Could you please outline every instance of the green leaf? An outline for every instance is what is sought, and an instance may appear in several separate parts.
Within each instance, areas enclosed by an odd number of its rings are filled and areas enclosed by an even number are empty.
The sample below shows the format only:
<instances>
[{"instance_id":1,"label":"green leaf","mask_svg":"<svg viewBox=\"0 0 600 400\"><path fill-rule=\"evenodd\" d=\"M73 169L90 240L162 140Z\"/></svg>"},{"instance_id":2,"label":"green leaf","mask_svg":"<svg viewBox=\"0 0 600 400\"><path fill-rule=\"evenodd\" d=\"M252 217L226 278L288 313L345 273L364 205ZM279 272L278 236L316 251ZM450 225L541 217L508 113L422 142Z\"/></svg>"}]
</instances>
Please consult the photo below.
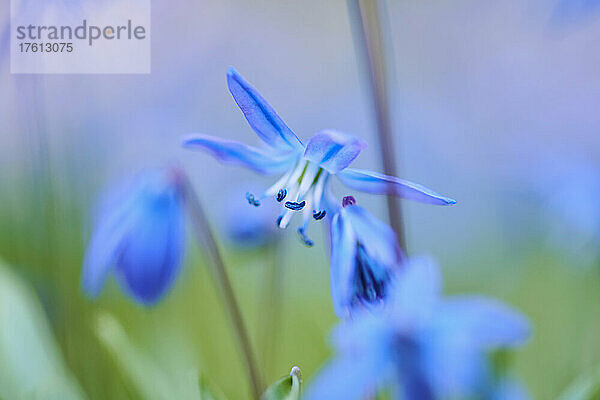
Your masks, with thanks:
<instances>
[{"instance_id":1,"label":"green leaf","mask_svg":"<svg viewBox=\"0 0 600 400\"><path fill-rule=\"evenodd\" d=\"M211 390L207 380L205 376L204 375L200 375L200 377L198 381L199 395L200 399L203 400L216 400L221 399L226 397L222 394L218 396Z\"/></svg>"},{"instance_id":2,"label":"green leaf","mask_svg":"<svg viewBox=\"0 0 600 400\"><path fill-rule=\"evenodd\" d=\"M96 319L96 333L101 342L109 351L119 366L122 372L129 380L142 398L152 400L188 399L193 400L214 400L218 399L209 390L205 379L200 378L197 369L189 365L188 361L178 355L174 355L177 359L167 363L160 363L151 355L145 352L131 341L118 321L111 315L105 312L98 315Z\"/></svg>"},{"instance_id":3,"label":"green leaf","mask_svg":"<svg viewBox=\"0 0 600 400\"><path fill-rule=\"evenodd\" d=\"M57 399L73 400L82 399L86 397L71 373L67 368L43 310L33 290L0 260L0 399Z\"/></svg>"},{"instance_id":4,"label":"green leaf","mask_svg":"<svg viewBox=\"0 0 600 400\"><path fill-rule=\"evenodd\" d=\"M600 367L593 372L586 374L579 378L561 395L560 400L600 400Z\"/></svg>"},{"instance_id":5,"label":"green leaf","mask_svg":"<svg viewBox=\"0 0 600 400\"><path fill-rule=\"evenodd\" d=\"M296 366L292 368L289 376L283 377L271 385L263 394L261 398L263 400L297 400L300 398L301 380L301 370Z\"/></svg>"}]
</instances>

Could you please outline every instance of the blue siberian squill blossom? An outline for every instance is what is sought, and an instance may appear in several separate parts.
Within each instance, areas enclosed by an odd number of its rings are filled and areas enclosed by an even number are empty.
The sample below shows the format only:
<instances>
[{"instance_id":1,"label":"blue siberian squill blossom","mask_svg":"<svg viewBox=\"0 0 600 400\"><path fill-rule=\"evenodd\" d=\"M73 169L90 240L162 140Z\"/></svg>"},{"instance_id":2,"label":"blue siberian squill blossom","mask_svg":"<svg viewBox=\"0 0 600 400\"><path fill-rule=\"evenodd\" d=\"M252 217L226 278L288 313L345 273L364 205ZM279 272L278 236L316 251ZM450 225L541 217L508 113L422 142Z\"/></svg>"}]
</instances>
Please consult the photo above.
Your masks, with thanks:
<instances>
[{"instance_id":1,"label":"blue siberian squill blossom","mask_svg":"<svg viewBox=\"0 0 600 400\"><path fill-rule=\"evenodd\" d=\"M283 205L283 211L276 221L280 228L287 227L293 214L303 210L303 223L297 231L305 245L311 246L312 242L305 234L310 219L322 220L328 212L328 182L331 176L335 175L345 184L353 189L376 194L390 194L426 203L441 205L455 204L454 200L442 196L420 185L374 172L347 168L366 146L364 141L349 134L333 130L324 130L316 133L305 145L283 121L257 90L231 67L227 74L228 87L236 102L252 128L265 144L267 148L259 148L246 145L239 142L202 134L192 134L183 138L183 146L187 148L200 149L207 151L222 162L240 165L260 173L273 175L282 174L280 179L259 196L249 193L245 194L248 202L258 207L265 198L274 198Z\"/></svg>"},{"instance_id":2,"label":"blue siberian squill blossom","mask_svg":"<svg viewBox=\"0 0 600 400\"><path fill-rule=\"evenodd\" d=\"M305 399L361 400L383 388L390 388L397 399L422 400L442 398L461 398L478 392L489 371L486 353L495 349L520 345L528 338L530 328L527 320L521 314L497 301L480 296L457 296L444 298L440 296L440 280L438 266L429 258L413 258L406 262L398 274L385 307L379 312L362 312L343 322L334 332L334 342L337 348L337 355L318 375L306 392Z\"/></svg>"},{"instance_id":3,"label":"blue siberian squill blossom","mask_svg":"<svg viewBox=\"0 0 600 400\"><path fill-rule=\"evenodd\" d=\"M333 216L331 226L331 290L336 314L340 317L347 317L356 306L364 306L368 307L381 305L389 289L390 282L401 262L402 253L395 232L386 224L377 219L365 209L357 205L352 195L343 198L341 210Z\"/></svg>"},{"instance_id":4,"label":"blue siberian squill blossom","mask_svg":"<svg viewBox=\"0 0 600 400\"><path fill-rule=\"evenodd\" d=\"M270 245L276 242L280 237L277 233L277 228L272 222L272 218L276 218L278 210L274 204L265 204L253 212L248 212L248 208L253 206L248 204L243 197L239 196L239 191L231 196L227 196L220 212L222 218L225 237L233 244L239 248L246 249L262 248Z\"/></svg>"},{"instance_id":5,"label":"blue siberian squill blossom","mask_svg":"<svg viewBox=\"0 0 600 400\"><path fill-rule=\"evenodd\" d=\"M82 276L82 288L90 296L94 298L98 296L110 272L113 272L118 283L125 292L138 302L145 305L152 305L161 299L172 286L181 268L184 250L184 190L179 172L171 169L159 169L142 172L131 185L112 192L100 208L96 219L93 233L84 258Z\"/></svg>"}]
</instances>

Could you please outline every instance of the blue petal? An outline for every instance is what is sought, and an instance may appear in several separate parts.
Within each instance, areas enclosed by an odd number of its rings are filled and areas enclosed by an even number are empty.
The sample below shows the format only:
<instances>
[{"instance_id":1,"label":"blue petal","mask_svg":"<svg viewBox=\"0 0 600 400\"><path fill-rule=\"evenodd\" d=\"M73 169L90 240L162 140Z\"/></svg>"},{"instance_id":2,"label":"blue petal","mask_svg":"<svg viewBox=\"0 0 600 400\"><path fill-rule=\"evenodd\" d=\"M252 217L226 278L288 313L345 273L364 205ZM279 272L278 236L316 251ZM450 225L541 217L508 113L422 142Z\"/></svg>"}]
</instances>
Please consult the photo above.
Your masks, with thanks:
<instances>
[{"instance_id":1,"label":"blue petal","mask_svg":"<svg viewBox=\"0 0 600 400\"><path fill-rule=\"evenodd\" d=\"M462 296L443 301L436 310L426 331L422 336L425 362L429 376L440 397L463 397L481 389L487 373L486 352L495 348L521 344L529 336L529 324L523 316L506 306L496 301L478 296Z\"/></svg>"},{"instance_id":2,"label":"blue petal","mask_svg":"<svg viewBox=\"0 0 600 400\"><path fill-rule=\"evenodd\" d=\"M494 391L492 395L492 400L530 400L530 396L527 390L522 383L514 379L510 378L504 378L499 382L497 383Z\"/></svg>"},{"instance_id":3,"label":"blue petal","mask_svg":"<svg viewBox=\"0 0 600 400\"><path fill-rule=\"evenodd\" d=\"M306 150L304 155L307 159L316 163L329 172L335 174L349 166L352 162L366 146L366 142L351 135L342 132L331 130L324 130L314 135L307 144Z\"/></svg>"},{"instance_id":4,"label":"blue petal","mask_svg":"<svg viewBox=\"0 0 600 400\"><path fill-rule=\"evenodd\" d=\"M324 185L325 186L321 200L321 208L325 209L327 217L324 219L330 224L332 220L332 216L333 216L339 212L341 208L340 203L336 197L331 193L329 181L329 177L325 177L326 181Z\"/></svg>"},{"instance_id":5,"label":"blue petal","mask_svg":"<svg viewBox=\"0 0 600 400\"><path fill-rule=\"evenodd\" d=\"M409 337L401 337L396 341L395 348L397 355L397 360L398 372L401 383L398 388L398 392L394 398L401 399L433 400L437 398L435 395L435 389L427 373L427 368L423 361L423 352L419 342ZM399 388L405 394L401 397Z\"/></svg>"},{"instance_id":6,"label":"blue petal","mask_svg":"<svg viewBox=\"0 0 600 400\"><path fill-rule=\"evenodd\" d=\"M403 263L394 283L393 291L390 295L389 303L395 324L406 333L414 332L428 325L440 300L442 283L439 265L431 257L412 257Z\"/></svg>"},{"instance_id":7,"label":"blue petal","mask_svg":"<svg viewBox=\"0 0 600 400\"><path fill-rule=\"evenodd\" d=\"M498 347L515 346L522 344L527 340L530 334L530 326L528 320L519 312L496 300L480 296L470 295L472 296L454 296L445 301L440 310L440 318L450 329L460 332L467 337L472 346L484 349L490 349Z\"/></svg>"},{"instance_id":8,"label":"blue petal","mask_svg":"<svg viewBox=\"0 0 600 400\"><path fill-rule=\"evenodd\" d=\"M361 207L354 205L343 208L340 213L340 220L345 220L345 225L351 226L353 251L349 256L353 256L351 273L348 277L349 288L345 294L347 306L355 308L359 305L369 308L380 307L385 301L389 292L391 282L400 264L402 253L395 234L389 226L378 220L371 214Z\"/></svg>"},{"instance_id":9,"label":"blue petal","mask_svg":"<svg viewBox=\"0 0 600 400\"><path fill-rule=\"evenodd\" d=\"M380 263L387 266L396 266L400 261L402 253L395 232L386 224L379 220L365 209L359 206L355 205L342 208L342 215L347 218L353 229L358 240L367 250L370 256L377 260Z\"/></svg>"},{"instance_id":10,"label":"blue petal","mask_svg":"<svg viewBox=\"0 0 600 400\"><path fill-rule=\"evenodd\" d=\"M82 289L88 295L93 298L98 296L104 284L113 264L119 245L126 233L126 224L118 213L113 215L100 216L100 222L96 227L86 251L83 264L81 283Z\"/></svg>"},{"instance_id":11,"label":"blue petal","mask_svg":"<svg viewBox=\"0 0 600 400\"><path fill-rule=\"evenodd\" d=\"M379 315L375 315L369 312L364 311L358 313L349 319L339 324L334 330L332 338L339 355L320 372L306 391L306 399L345 399L365 399L367 394L374 394L379 385L395 378L393 367L396 355L390 350L392 344L396 337L387 321Z\"/></svg>"},{"instance_id":12,"label":"blue petal","mask_svg":"<svg viewBox=\"0 0 600 400\"><path fill-rule=\"evenodd\" d=\"M233 67L229 67L227 74L227 80L229 89L239 107L244 114L247 120L250 125L262 140L271 146L279 149L292 150L299 152L303 150L303 146L301 142L276 113L275 111L250 83L245 80Z\"/></svg>"},{"instance_id":13,"label":"blue petal","mask_svg":"<svg viewBox=\"0 0 600 400\"><path fill-rule=\"evenodd\" d=\"M101 202L94 218L94 230L89 244L86 250L83 263L81 283L83 291L93 299L98 296L112 267L121 242L127 234L134 218L132 211L134 211L133 196L134 191L132 187L119 186L108 192Z\"/></svg>"},{"instance_id":14,"label":"blue petal","mask_svg":"<svg viewBox=\"0 0 600 400\"><path fill-rule=\"evenodd\" d=\"M333 400L362 400L374 393L384 371L385 365L382 365L377 358L367 355L364 357L340 357L335 359L322 369L309 386L304 395L302 400L320 400L324 399Z\"/></svg>"},{"instance_id":15,"label":"blue petal","mask_svg":"<svg viewBox=\"0 0 600 400\"><path fill-rule=\"evenodd\" d=\"M343 217L338 213L333 217L331 225L331 249L330 282L332 298L335 312L341 318L347 317L352 295L352 286L354 259L356 251L356 239L350 225L345 222Z\"/></svg>"},{"instance_id":16,"label":"blue petal","mask_svg":"<svg viewBox=\"0 0 600 400\"><path fill-rule=\"evenodd\" d=\"M470 398L481 390L481 386L487 375L487 368L486 359L482 351L473 347L464 337L451 331L437 331L425 337L422 356L424 368L431 386L435 390L437 398Z\"/></svg>"},{"instance_id":17,"label":"blue petal","mask_svg":"<svg viewBox=\"0 0 600 400\"><path fill-rule=\"evenodd\" d=\"M431 190L421 185L390 176L366 170L350 169L346 169L337 175L345 185L356 190L374 194L389 194L425 203L437 205L451 205L456 203L455 200L442 196Z\"/></svg>"},{"instance_id":18,"label":"blue petal","mask_svg":"<svg viewBox=\"0 0 600 400\"><path fill-rule=\"evenodd\" d=\"M395 327L390 322L387 314L383 312L374 313L364 309L357 311L349 318L338 324L333 331L332 336L332 341L339 354L370 354L381 358L390 361L394 360L395 355L389 353L390 346L394 346L397 338Z\"/></svg>"},{"instance_id":19,"label":"blue petal","mask_svg":"<svg viewBox=\"0 0 600 400\"><path fill-rule=\"evenodd\" d=\"M169 191L164 193L141 193L136 201L136 216L127 235L123 240L119 248L115 271L118 281L122 288L139 302L148 305L154 304L170 289L181 268L184 246L184 226L181 200L176 192Z\"/></svg>"},{"instance_id":20,"label":"blue petal","mask_svg":"<svg viewBox=\"0 0 600 400\"><path fill-rule=\"evenodd\" d=\"M297 154L292 152L273 154L268 154L257 148L245 145L239 142L201 134L192 134L183 138L182 145L187 148L205 150L222 162L239 165L249 168L257 172L265 174L276 174L281 173L289 169L297 159Z\"/></svg>"}]
</instances>

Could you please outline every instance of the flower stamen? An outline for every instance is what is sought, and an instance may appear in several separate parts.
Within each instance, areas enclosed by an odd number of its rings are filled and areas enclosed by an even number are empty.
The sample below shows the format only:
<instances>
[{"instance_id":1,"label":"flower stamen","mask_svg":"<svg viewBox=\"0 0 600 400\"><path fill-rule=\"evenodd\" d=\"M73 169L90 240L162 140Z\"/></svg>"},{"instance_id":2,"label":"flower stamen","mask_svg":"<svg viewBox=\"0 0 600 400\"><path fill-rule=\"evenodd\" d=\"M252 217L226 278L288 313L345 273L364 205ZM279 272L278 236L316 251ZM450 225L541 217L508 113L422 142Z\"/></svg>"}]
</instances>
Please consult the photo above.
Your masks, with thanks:
<instances>
[{"instance_id":1,"label":"flower stamen","mask_svg":"<svg viewBox=\"0 0 600 400\"><path fill-rule=\"evenodd\" d=\"M308 247L312 247L314 244L314 242L310 239L308 237L305 232L305 228L306 227L302 226L297 229L297 232L301 241L304 245Z\"/></svg>"},{"instance_id":2,"label":"flower stamen","mask_svg":"<svg viewBox=\"0 0 600 400\"><path fill-rule=\"evenodd\" d=\"M249 204L250 204L256 207L260 206L261 202L257 199L255 197L252 193L248 192L246 194L246 198Z\"/></svg>"},{"instance_id":3,"label":"flower stamen","mask_svg":"<svg viewBox=\"0 0 600 400\"><path fill-rule=\"evenodd\" d=\"M304 201L298 202L289 201L285 202L285 207L289 209L294 211L298 211L303 209L306 203L306 201L302 200Z\"/></svg>"},{"instance_id":4,"label":"flower stamen","mask_svg":"<svg viewBox=\"0 0 600 400\"><path fill-rule=\"evenodd\" d=\"M326 213L326 211L324 210L319 211L315 210L313 210L313 218L318 221L325 217Z\"/></svg>"},{"instance_id":5,"label":"flower stamen","mask_svg":"<svg viewBox=\"0 0 600 400\"><path fill-rule=\"evenodd\" d=\"M287 189L279 189L276 199L279 202L283 201L287 195Z\"/></svg>"},{"instance_id":6,"label":"flower stamen","mask_svg":"<svg viewBox=\"0 0 600 400\"><path fill-rule=\"evenodd\" d=\"M342 207L352 206L356 204L356 201L354 197L352 196L345 196L342 201Z\"/></svg>"}]
</instances>

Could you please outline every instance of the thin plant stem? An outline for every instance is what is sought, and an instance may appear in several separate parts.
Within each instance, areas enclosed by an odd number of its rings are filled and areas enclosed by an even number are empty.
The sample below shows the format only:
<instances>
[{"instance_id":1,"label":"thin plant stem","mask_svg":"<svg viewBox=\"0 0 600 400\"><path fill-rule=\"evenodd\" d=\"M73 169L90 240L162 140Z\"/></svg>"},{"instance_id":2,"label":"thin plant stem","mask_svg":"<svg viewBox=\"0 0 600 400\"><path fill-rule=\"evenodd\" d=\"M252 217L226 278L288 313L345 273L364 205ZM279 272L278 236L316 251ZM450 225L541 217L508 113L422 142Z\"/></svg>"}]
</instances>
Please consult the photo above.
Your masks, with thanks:
<instances>
[{"instance_id":1,"label":"thin plant stem","mask_svg":"<svg viewBox=\"0 0 600 400\"><path fill-rule=\"evenodd\" d=\"M264 247L264 252L268 254L268 261L264 267L264 288L260 314L263 315L263 322L261 325L263 330L261 346L261 353L263 360L263 366L268 374L273 362L273 358L278 342L279 337L278 333L280 330L279 326L281 314L281 306L284 282L282 269L279 260L281 241L276 241Z\"/></svg>"},{"instance_id":2,"label":"thin plant stem","mask_svg":"<svg viewBox=\"0 0 600 400\"><path fill-rule=\"evenodd\" d=\"M253 352L248 332L243 319L241 311L233 290L232 285L227 273L224 262L213 235L204 211L201 205L197 195L188 179L182 172L182 183L185 191L187 203L193 227L200 243L207 252L212 261L210 265L213 277L217 284L226 308L230 315L236 337L243 354L246 364L247 370L253 393L253 397L258 400L262 392L263 387L260 371Z\"/></svg>"},{"instance_id":3,"label":"thin plant stem","mask_svg":"<svg viewBox=\"0 0 600 400\"><path fill-rule=\"evenodd\" d=\"M385 174L397 176L397 164L394 151L393 132L389 106L387 74L387 61L385 55L384 39L380 19L379 0L348 0L348 8L355 39L355 46L359 59L363 60L364 67L368 69L369 83L375 116L380 150ZM406 246L402 220L402 213L400 205L394 195L388 194L387 199L388 218L392 229L396 232L400 244L404 252L406 252Z\"/></svg>"}]
</instances>

